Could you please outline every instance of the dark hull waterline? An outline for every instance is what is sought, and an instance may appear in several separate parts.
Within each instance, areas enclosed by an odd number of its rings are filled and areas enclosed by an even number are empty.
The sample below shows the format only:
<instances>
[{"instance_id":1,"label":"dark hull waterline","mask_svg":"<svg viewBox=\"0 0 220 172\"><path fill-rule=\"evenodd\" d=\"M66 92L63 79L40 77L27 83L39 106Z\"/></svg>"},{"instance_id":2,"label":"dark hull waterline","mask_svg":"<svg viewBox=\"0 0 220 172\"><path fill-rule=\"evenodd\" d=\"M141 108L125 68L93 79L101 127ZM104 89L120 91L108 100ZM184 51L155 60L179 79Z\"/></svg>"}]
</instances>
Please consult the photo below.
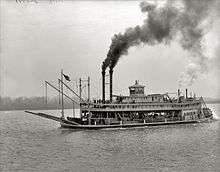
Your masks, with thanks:
<instances>
[{"instance_id":1,"label":"dark hull waterline","mask_svg":"<svg viewBox=\"0 0 220 172\"><path fill-rule=\"evenodd\" d=\"M186 124L191 124L204 122L208 121L208 119L204 119L202 120L198 120L184 121L180 121L164 122L147 123L140 123L126 124L110 125L74 125L68 124L64 122L62 122L60 123L62 128L75 129L80 129L95 130L100 129L117 128L128 128L143 127L154 126L169 125Z\"/></svg>"}]
</instances>

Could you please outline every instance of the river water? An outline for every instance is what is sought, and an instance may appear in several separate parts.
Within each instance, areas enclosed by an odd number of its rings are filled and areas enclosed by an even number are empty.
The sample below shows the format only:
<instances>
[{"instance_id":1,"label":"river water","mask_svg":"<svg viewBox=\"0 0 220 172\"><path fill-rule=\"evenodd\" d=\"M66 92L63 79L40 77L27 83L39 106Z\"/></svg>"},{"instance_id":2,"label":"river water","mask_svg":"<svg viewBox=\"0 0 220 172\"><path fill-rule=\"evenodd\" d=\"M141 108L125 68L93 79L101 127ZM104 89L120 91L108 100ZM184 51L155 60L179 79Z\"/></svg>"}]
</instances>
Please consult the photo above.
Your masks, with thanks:
<instances>
[{"instance_id":1,"label":"river water","mask_svg":"<svg viewBox=\"0 0 220 172\"><path fill-rule=\"evenodd\" d=\"M219 171L220 167L220 121L209 122L211 123L164 126L158 126L142 128L87 131L82 131L66 130L59 128L59 124L53 121L39 117L26 114L22 111L4 111L0 113L1 130L0 141L0 171L58 171L127 171L206 171ZM220 117L220 103L213 105L209 105L215 113L215 117ZM49 112L58 115L59 111Z\"/></svg>"}]
</instances>

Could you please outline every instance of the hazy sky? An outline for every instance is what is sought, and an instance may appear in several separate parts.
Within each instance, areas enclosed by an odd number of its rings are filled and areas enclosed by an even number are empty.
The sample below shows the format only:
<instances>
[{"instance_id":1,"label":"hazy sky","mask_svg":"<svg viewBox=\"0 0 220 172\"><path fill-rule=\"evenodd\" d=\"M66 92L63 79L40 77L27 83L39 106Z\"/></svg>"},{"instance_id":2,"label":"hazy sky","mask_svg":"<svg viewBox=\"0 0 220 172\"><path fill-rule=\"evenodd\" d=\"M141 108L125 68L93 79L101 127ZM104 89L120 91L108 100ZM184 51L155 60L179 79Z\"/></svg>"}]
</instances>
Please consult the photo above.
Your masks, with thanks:
<instances>
[{"instance_id":1,"label":"hazy sky","mask_svg":"<svg viewBox=\"0 0 220 172\"><path fill-rule=\"evenodd\" d=\"M70 75L72 82L80 77L91 76L92 95L96 97L101 96L101 65L108 51L112 36L117 33L122 32L128 27L133 27L143 22L144 16L141 12L139 6L140 1L109 1L105 2L97 1L65 1L56 3L47 1L42 1L39 3L15 3L15 1L8 1L2 0L1 5L1 77L1 96L37 96L44 95L44 80L52 81L53 83L57 83L57 79L61 68L63 68L65 73ZM159 45L153 47L147 46L143 46L131 48L128 55L123 57L114 69L113 90L113 94L128 94L128 87L137 79L141 84L146 85L146 93L156 93L175 92L178 88L178 80L180 73L184 71L185 67L189 62L189 54L185 51L176 42L172 42L169 46ZM200 76L195 84L188 89L200 95L210 97L219 97L220 87L218 76L220 70L214 69L205 74ZM219 44L220 36L213 34L217 32L209 32L207 36L210 52L214 51L215 46ZM217 31L220 27L212 29Z\"/></svg>"}]
</instances>

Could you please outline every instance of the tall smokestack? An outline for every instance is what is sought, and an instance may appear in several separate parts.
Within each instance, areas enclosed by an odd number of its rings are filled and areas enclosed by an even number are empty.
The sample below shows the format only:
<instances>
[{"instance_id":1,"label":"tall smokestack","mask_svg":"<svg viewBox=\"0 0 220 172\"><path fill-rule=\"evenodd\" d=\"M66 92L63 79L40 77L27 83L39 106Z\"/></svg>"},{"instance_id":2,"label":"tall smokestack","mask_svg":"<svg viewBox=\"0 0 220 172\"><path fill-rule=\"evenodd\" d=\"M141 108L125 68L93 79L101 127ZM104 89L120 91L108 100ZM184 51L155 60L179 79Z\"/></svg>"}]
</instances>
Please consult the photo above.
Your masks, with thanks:
<instances>
[{"instance_id":1,"label":"tall smokestack","mask_svg":"<svg viewBox=\"0 0 220 172\"><path fill-rule=\"evenodd\" d=\"M102 100L104 104L105 102L105 70L102 70Z\"/></svg>"},{"instance_id":2,"label":"tall smokestack","mask_svg":"<svg viewBox=\"0 0 220 172\"><path fill-rule=\"evenodd\" d=\"M185 93L186 95L185 96L187 100L188 97L188 89L185 89Z\"/></svg>"},{"instance_id":3,"label":"tall smokestack","mask_svg":"<svg viewBox=\"0 0 220 172\"><path fill-rule=\"evenodd\" d=\"M155 2L141 2L140 5L141 11L146 14L146 18L144 19L143 24L128 28L122 33L114 34L106 58L103 62L102 67L105 69L109 67L113 69L121 58L123 56L128 55L130 47L144 45L153 46L159 44L171 44L172 41L178 42L183 49L188 51L195 60L188 64L184 73L180 75L180 79L179 83L181 87L184 85L192 85L193 83L198 77L200 73L204 73L208 71L210 58L207 55L204 50L204 46L209 45L205 36L211 28L210 25L214 24L219 18L219 0L167 0L162 6Z\"/></svg>"},{"instance_id":4,"label":"tall smokestack","mask_svg":"<svg viewBox=\"0 0 220 172\"><path fill-rule=\"evenodd\" d=\"M112 89L113 83L112 85L113 80L112 82L113 73L113 69L111 67L109 71L110 79L110 102L112 102Z\"/></svg>"}]
</instances>

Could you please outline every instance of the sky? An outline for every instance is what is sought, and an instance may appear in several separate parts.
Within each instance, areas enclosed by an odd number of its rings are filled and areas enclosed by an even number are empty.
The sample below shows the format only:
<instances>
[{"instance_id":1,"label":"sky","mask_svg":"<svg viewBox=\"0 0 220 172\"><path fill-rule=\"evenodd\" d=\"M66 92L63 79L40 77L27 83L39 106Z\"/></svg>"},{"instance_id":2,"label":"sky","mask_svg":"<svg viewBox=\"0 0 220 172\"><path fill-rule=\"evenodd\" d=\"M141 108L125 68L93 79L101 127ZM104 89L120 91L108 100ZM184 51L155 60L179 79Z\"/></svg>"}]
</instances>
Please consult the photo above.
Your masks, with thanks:
<instances>
[{"instance_id":1,"label":"sky","mask_svg":"<svg viewBox=\"0 0 220 172\"><path fill-rule=\"evenodd\" d=\"M57 86L57 79L60 75L60 70L63 69L65 74L69 75L71 79L70 86L77 91L76 82L81 77L85 80L89 75L91 79L91 96L96 98L101 97L101 66L103 61L106 57L111 41L113 35L123 31L127 28L142 24L145 16L141 11L139 7L140 1L63 1L59 2L41 1L39 3L29 2L17 3L12 0L3 0L1 3L1 42L0 62L1 71L0 80L1 96L9 96L13 97L26 96L44 96L44 82L46 79ZM176 92L179 87L178 80L181 74L190 62L189 53L180 46L177 42L173 41L168 45L159 44L154 46L140 46L130 48L128 54L122 57L117 65L114 69L113 80L113 94L128 94L128 86L133 85L135 80L139 80L140 84L145 85L145 94L156 93ZM201 96L220 98L219 68L214 67L206 73L200 75L192 86L188 87L189 91ZM211 54L216 53L220 40L220 36L216 34L220 28L220 21L216 19L217 27L210 28L205 37L208 51ZM85 88L83 95L87 94ZM108 94L108 87L105 92ZM56 92L51 91L51 95ZM219 64L218 60L215 64ZM183 92L185 88L181 88Z\"/></svg>"}]
</instances>

